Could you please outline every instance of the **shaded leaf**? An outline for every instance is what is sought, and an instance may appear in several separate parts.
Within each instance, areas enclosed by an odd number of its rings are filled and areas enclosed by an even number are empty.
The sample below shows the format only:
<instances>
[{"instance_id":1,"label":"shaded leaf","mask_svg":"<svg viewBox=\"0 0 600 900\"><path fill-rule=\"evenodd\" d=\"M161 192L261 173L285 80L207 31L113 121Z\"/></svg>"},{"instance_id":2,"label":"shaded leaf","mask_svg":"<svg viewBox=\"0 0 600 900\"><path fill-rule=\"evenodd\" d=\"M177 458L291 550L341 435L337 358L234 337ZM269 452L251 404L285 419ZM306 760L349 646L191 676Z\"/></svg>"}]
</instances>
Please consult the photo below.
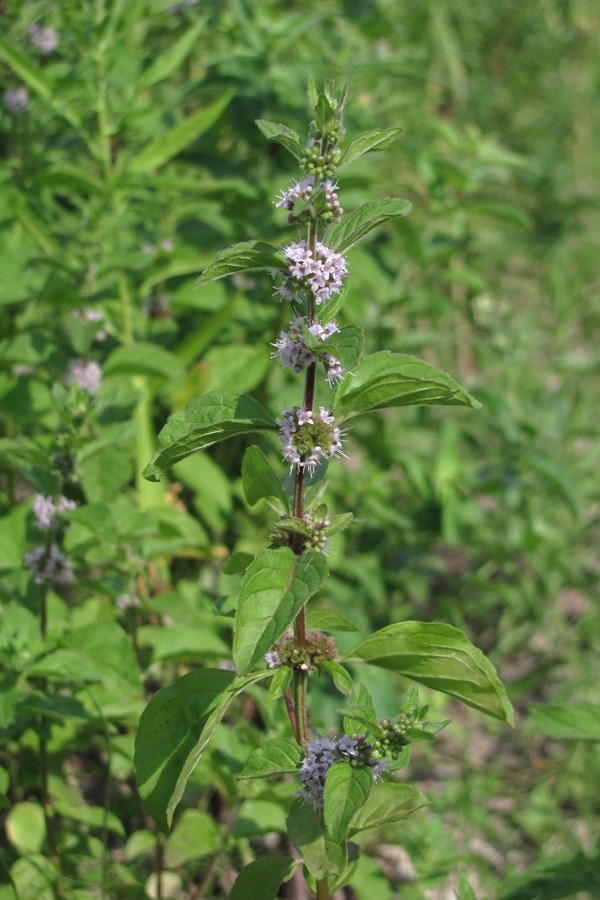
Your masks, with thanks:
<instances>
[{"instance_id":1,"label":"shaded leaf","mask_svg":"<svg viewBox=\"0 0 600 900\"><path fill-rule=\"evenodd\" d=\"M329 609L316 609L312 608L307 610L306 619L306 627L310 630L316 630L346 632L351 632L359 630L353 624L335 610Z\"/></svg>"},{"instance_id":2,"label":"shaded leaf","mask_svg":"<svg viewBox=\"0 0 600 900\"><path fill-rule=\"evenodd\" d=\"M345 870L347 860L345 847L335 841L327 835L319 815L314 808L303 799L298 797L293 803L287 821L288 831L291 842L301 855L310 874L319 880L340 874Z\"/></svg>"},{"instance_id":3,"label":"shaded leaf","mask_svg":"<svg viewBox=\"0 0 600 900\"><path fill-rule=\"evenodd\" d=\"M244 492L248 502L252 507L262 498L275 499L280 502L285 512L290 513L289 502L279 477L264 452L257 446L252 446L246 450L242 464L242 477Z\"/></svg>"},{"instance_id":4,"label":"shaded leaf","mask_svg":"<svg viewBox=\"0 0 600 900\"><path fill-rule=\"evenodd\" d=\"M173 379L183 374L183 367L179 359L175 355L159 345L141 342L134 344L118 347L110 353L103 366L103 376L128 375L137 375L156 376Z\"/></svg>"},{"instance_id":5,"label":"shaded leaf","mask_svg":"<svg viewBox=\"0 0 600 900\"><path fill-rule=\"evenodd\" d=\"M160 54L143 73L138 82L139 88L147 88L162 81L170 76L181 64L192 51L198 38L205 28L208 20L207 18L199 18L168 50Z\"/></svg>"},{"instance_id":6,"label":"shaded leaf","mask_svg":"<svg viewBox=\"0 0 600 900\"><path fill-rule=\"evenodd\" d=\"M229 894L229 900L276 900L282 882L289 880L298 864L296 861L280 855L268 855L255 860L244 868L239 874Z\"/></svg>"},{"instance_id":7,"label":"shaded leaf","mask_svg":"<svg viewBox=\"0 0 600 900\"><path fill-rule=\"evenodd\" d=\"M295 130L282 124L262 119L256 119L256 124L262 133L269 141L278 143L285 147L299 162L304 154L304 148L300 138Z\"/></svg>"},{"instance_id":8,"label":"shaded leaf","mask_svg":"<svg viewBox=\"0 0 600 900\"><path fill-rule=\"evenodd\" d=\"M195 288L203 286L226 276L249 271L260 271L286 268L287 263L285 256L274 246L262 241L253 241L235 243L218 254L214 261L202 271L195 283Z\"/></svg>"},{"instance_id":9,"label":"shaded leaf","mask_svg":"<svg viewBox=\"0 0 600 900\"><path fill-rule=\"evenodd\" d=\"M319 663L319 667L326 671L331 677L336 688L341 693L351 697L353 690L353 682L351 676L345 668L337 662L330 660L324 660Z\"/></svg>"}]
</instances>

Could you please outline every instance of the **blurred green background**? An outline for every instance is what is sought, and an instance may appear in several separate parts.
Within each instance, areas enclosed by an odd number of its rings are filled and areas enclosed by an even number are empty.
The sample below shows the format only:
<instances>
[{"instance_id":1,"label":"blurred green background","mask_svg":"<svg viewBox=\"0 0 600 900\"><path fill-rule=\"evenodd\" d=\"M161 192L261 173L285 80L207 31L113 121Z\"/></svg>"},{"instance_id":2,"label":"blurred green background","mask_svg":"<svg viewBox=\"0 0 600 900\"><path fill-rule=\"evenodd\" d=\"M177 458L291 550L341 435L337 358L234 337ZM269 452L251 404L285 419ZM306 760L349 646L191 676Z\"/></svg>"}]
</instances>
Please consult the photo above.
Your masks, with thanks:
<instances>
[{"instance_id":1,"label":"blurred green background","mask_svg":"<svg viewBox=\"0 0 600 900\"><path fill-rule=\"evenodd\" d=\"M298 173L283 147L266 145L253 120L273 118L307 133L306 78L352 80L346 132L398 126L404 133L386 154L372 154L341 173L339 195L345 210L378 196L405 196L415 206L409 219L387 226L349 255L352 282L341 318L365 328L368 352L384 348L415 354L453 374L483 402L481 411L408 408L362 419L351 429L348 462L330 466L327 498L334 513L353 510L357 522L331 546L325 599L365 632L404 619L440 620L457 625L490 656L507 685L520 719L515 733L432 694L431 703L455 722L430 750L417 748L407 775L430 799L431 807L365 845L370 855L347 897L469 897L465 877L476 897L599 897L600 701L598 413L600 38L593 0L549 0L445 3L441 0L317 2L43 2L6 2L0 34L0 182L0 422L3 428L0 532L1 600L36 613L35 587L20 560L35 541L30 496L55 484L42 463L27 456L27 439L47 450L63 420L54 389L74 358L95 359L104 372L92 429L77 436L77 501L90 512L72 525L65 540L79 576L73 589L51 594L61 635L98 618L125 631L138 656L132 663L150 688L170 682L182 666L227 658L228 619L211 615L214 598L231 593L235 576L220 574L220 564L234 550L254 552L264 545L274 517L267 507L248 508L239 483L244 440L236 440L179 465L167 486L147 484L138 475L168 414L207 389L249 391L274 410L297 403L299 384L270 361L271 343L288 320L268 277L241 278L193 291L197 272L231 241L258 238L284 243L294 237L273 199ZM121 844L144 823L132 797L131 741L139 708L134 701L125 714L103 711L122 738L122 762L111 762L110 810L124 823ZM204 813L233 804L236 788L218 749L198 781ZM31 723L10 711L2 723L15 777L23 785L35 769L27 736ZM316 728L334 728L341 698L318 685L311 701ZM393 713L401 685L382 674L368 683L381 715ZM208 859L173 855L170 866L187 890ZM101 772L105 762L92 729L79 737L75 752ZM267 807L263 807L236 853L260 852ZM113 601L134 583L142 610L120 619ZM261 734L248 720L229 755L244 759ZM54 734L55 777L65 778L68 739ZM28 856L8 828L6 866ZM130 870L142 885L148 875L145 857L131 851ZM79 836L78 855L96 859L91 830ZM86 878L76 860L67 869L75 889ZM85 323L85 309L101 313L101 325ZM217 879L206 896L225 896ZM277 794L252 800L277 806ZM92 803L75 777L81 802Z\"/></svg>"}]
</instances>

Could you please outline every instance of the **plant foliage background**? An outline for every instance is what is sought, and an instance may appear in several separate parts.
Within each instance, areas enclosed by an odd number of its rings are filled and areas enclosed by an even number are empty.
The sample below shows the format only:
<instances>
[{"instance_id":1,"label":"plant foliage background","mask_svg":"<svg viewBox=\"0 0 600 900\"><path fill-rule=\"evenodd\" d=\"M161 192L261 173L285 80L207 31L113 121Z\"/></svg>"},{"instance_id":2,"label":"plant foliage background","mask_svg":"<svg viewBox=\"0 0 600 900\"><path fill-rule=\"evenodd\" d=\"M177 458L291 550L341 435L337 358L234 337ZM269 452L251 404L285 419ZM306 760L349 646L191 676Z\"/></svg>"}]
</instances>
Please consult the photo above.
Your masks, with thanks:
<instances>
[{"instance_id":1,"label":"plant foliage background","mask_svg":"<svg viewBox=\"0 0 600 900\"><path fill-rule=\"evenodd\" d=\"M290 239L273 199L295 173L283 148L265 142L253 120L271 117L306 131L306 76L354 80L345 123L350 135L369 128L403 127L403 136L384 154L359 161L340 179L348 209L386 193L410 198L414 213L352 252L347 318L364 326L369 350L413 352L453 374L484 403L480 412L409 408L352 424L352 462L331 472L327 496L333 511L354 510L355 524L331 543L326 604L353 621L362 634L414 617L457 625L490 656L507 685L520 720L514 733L431 693L435 711L455 723L438 738L435 755L419 748L409 774L431 803L412 817L368 836L348 897L509 897L595 896L598 891L599 723L598 654L598 322L598 37L594 3L545 0L532 4L354 2L98 3L7 3L1 31L0 360L0 548L1 784L5 797L1 897L157 896L157 860L163 896L226 896L240 867L280 841L293 784L236 783L235 775L265 733L286 726L259 688L233 706L192 778L170 837L159 838L136 792L132 757L138 718L151 693L188 671L230 659L227 599L240 585L233 551L256 553L274 518L266 505L248 506L241 483L242 436L180 463L168 481L152 484L140 478L166 417L206 390L248 391L270 409L290 405L291 381L270 362L270 345L286 322L268 276L217 282L196 293L195 276L226 243L258 236L276 243ZM47 592L47 622L41 621L41 589L23 560L46 539L31 509L36 494L51 495L67 472L75 510L66 510L54 533L74 572ZM368 686L382 713L394 714L401 687L396 676L378 673ZM324 732L336 722L339 698L325 683L311 713ZM77 360L100 364L98 392L77 392L68 377ZM48 818L40 802L40 746L46 747Z\"/></svg>"}]
</instances>

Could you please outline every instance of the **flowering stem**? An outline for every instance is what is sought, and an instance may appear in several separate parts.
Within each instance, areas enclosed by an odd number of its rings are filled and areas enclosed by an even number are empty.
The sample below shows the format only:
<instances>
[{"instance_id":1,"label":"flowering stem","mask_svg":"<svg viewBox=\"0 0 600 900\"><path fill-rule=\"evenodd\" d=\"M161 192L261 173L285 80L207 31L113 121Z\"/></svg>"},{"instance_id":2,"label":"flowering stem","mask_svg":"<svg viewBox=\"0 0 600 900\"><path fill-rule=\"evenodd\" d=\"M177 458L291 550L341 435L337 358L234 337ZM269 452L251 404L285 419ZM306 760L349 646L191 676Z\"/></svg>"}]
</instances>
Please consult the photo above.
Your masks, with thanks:
<instances>
[{"instance_id":1,"label":"flowering stem","mask_svg":"<svg viewBox=\"0 0 600 900\"><path fill-rule=\"evenodd\" d=\"M308 676L306 672L295 669L293 673L292 684L292 691L294 704L296 724L296 738L299 745L304 748L309 741L308 724L307 697L307 686Z\"/></svg>"},{"instance_id":2,"label":"flowering stem","mask_svg":"<svg viewBox=\"0 0 600 900\"><path fill-rule=\"evenodd\" d=\"M317 900L329 900L330 896L329 890L328 879L317 881L316 887L317 889Z\"/></svg>"}]
</instances>

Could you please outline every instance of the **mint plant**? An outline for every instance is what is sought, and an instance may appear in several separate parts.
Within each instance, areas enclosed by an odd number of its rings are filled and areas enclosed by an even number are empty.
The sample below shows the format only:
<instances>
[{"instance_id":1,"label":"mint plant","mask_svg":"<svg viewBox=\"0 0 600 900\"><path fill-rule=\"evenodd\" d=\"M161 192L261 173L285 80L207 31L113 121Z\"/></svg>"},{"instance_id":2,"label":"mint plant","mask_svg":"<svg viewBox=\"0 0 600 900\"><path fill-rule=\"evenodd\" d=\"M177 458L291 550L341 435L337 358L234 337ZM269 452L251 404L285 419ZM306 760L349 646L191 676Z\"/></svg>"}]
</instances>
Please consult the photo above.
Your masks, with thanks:
<instances>
[{"instance_id":1,"label":"mint plant","mask_svg":"<svg viewBox=\"0 0 600 900\"><path fill-rule=\"evenodd\" d=\"M379 666L443 693L512 726L513 711L493 666L459 629L442 623L407 621L383 627L340 655L330 633L355 627L336 611L319 607L319 595L327 574L327 543L353 522L349 511L333 515L321 498L328 464L350 454L351 421L380 409L419 404L478 406L477 401L449 375L414 357L383 350L363 356L364 336L359 325L339 323L351 271L350 250L377 226L408 214L412 204L399 198L375 199L347 213L340 207L337 173L367 152L384 150L400 134L397 128L370 131L346 141L343 118L349 90L327 82L321 91L310 79L307 96L313 117L306 146L293 128L260 119L257 126L269 141L282 144L298 160L303 176L277 198L296 234L284 248L257 239L231 245L203 270L197 282L198 288L227 276L267 271L273 278L275 301L287 304L291 322L272 343L274 361L299 376L297 404L282 410L267 410L252 396L219 391L204 394L170 417L159 436L157 450L144 472L147 479L157 481L176 463L213 444L240 435L260 432L278 439L279 464L257 446L248 447L241 465L243 487L250 506L265 498L276 512L267 546L252 558L232 556L229 570L243 573L238 595L218 610L233 614L233 669L204 668L191 671L153 696L142 715L136 740L135 761L140 792L160 829L167 833L193 770L237 695L261 689L271 703L285 703L289 716L289 735L269 736L248 758L239 780L280 777L297 779L298 790L287 819L289 838L299 857L286 861L279 853L259 858L242 869L230 897L276 897L280 883L291 878L300 863L310 888L321 898L350 881L359 849L353 838L362 831L404 818L426 801L418 789L394 779L394 771L407 765L412 742L431 741L446 722L432 722L414 687L405 694L393 719L378 717L372 698L356 674L363 665ZM337 734L321 735L311 725L310 681L316 673L325 673L345 700Z\"/></svg>"}]
</instances>

